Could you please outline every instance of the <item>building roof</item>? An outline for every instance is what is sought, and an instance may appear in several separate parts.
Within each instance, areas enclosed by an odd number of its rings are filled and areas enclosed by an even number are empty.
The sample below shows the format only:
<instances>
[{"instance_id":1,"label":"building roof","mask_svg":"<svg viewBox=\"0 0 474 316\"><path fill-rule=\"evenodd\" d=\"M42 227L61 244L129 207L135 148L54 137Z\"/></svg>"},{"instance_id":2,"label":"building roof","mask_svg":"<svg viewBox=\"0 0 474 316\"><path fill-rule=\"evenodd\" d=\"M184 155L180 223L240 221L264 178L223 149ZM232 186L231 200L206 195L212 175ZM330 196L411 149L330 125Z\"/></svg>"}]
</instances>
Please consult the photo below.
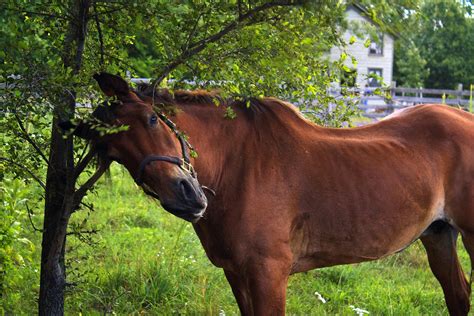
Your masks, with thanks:
<instances>
[{"instance_id":1,"label":"building roof","mask_svg":"<svg viewBox=\"0 0 474 316\"><path fill-rule=\"evenodd\" d=\"M347 9L352 8L359 12L362 17L363 17L369 22L378 27L381 27L379 23L373 20L369 11L367 8L360 4L354 3L347 7ZM388 33L392 36L399 39L400 35L398 33L384 27L384 31Z\"/></svg>"}]
</instances>

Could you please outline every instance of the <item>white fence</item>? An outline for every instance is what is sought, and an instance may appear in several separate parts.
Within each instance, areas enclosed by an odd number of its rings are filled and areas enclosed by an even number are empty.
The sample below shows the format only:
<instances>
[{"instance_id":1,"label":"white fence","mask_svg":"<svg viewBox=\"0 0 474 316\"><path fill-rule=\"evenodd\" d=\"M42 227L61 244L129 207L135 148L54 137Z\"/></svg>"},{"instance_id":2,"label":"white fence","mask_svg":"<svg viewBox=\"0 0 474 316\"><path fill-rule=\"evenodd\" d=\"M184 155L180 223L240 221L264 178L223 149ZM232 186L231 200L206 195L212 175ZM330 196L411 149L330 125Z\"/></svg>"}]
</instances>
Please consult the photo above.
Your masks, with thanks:
<instances>
[{"instance_id":1,"label":"white fence","mask_svg":"<svg viewBox=\"0 0 474 316\"><path fill-rule=\"evenodd\" d=\"M430 104L430 103L450 105L472 110L473 106L473 85L471 85L470 90L463 90L460 84L457 90L441 89L403 88L405 87L392 87L384 90L380 90L381 93L375 94L375 88L355 89L348 90L353 96L348 98L359 100L359 108L363 111L365 116L373 118L383 117L391 113L395 110L419 104ZM340 89L331 89L329 92L334 96L339 96L343 97Z\"/></svg>"}]
</instances>

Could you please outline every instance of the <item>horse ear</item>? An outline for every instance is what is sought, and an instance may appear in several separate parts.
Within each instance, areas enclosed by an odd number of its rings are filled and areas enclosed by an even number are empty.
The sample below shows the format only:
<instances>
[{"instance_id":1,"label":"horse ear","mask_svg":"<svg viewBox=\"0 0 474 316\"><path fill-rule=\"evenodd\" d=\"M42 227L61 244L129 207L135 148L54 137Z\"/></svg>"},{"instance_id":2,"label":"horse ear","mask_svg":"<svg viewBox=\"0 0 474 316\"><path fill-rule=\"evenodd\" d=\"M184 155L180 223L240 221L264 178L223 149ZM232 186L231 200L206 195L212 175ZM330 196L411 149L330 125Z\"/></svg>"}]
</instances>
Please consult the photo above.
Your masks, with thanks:
<instances>
[{"instance_id":1,"label":"horse ear","mask_svg":"<svg viewBox=\"0 0 474 316\"><path fill-rule=\"evenodd\" d=\"M119 76L110 74L108 73L102 72L94 75L93 77L98 83L102 91L108 96L115 96L119 97L124 96L128 96L130 93L130 89L128 83L124 79Z\"/></svg>"}]
</instances>

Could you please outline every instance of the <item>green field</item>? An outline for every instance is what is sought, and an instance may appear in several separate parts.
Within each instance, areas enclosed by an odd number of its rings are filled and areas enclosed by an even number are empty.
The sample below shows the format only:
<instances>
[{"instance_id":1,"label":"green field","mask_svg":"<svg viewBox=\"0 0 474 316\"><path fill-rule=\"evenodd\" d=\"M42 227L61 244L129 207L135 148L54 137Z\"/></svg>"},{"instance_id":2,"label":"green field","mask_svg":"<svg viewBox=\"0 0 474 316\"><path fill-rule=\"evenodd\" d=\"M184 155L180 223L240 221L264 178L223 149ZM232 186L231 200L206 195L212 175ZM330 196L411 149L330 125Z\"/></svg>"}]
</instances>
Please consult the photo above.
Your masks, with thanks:
<instances>
[{"instance_id":1,"label":"green field","mask_svg":"<svg viewBox=\"0 0 474 316\"><path fill-rule=\"evenodd\" d=\"M88 217L86 210L73 214L72 223L83 230L99 229L98 233L82 238L69 235L67 251L68 281L73 284L68 288L66 300L66 315L73 315L134 315L138 314L161 315L181 314L198 315L238 314L238 308L222 271L209 262L190 224L167 213L155 202L143 194L135 185L128 174L119 167L115 165L111 171L111 177L102 179L95 193L88 195L87 202L94 202L95 210ZM357 315L353 308L359 308L369 311L371 315L447 315L441 289L429 269L422 245L418 241L404 252L379 261L322 269L295 275L290 278L287 301L287 313L291 315ZM30 229L29 221L24 220L21 225L28 225L27 236L34 244L33 260L25 260L19 266L15 276L6 276L14 281L2 299L8 315L35 315L39 280L39 258L41 234ZM463 248L459 250L465 271L469 271L468 258ZM42 219L38 215L32 218L39 227ZM327 302L323 303L316 293L320 294ZM17 247L31 247L19 243Z\"/></svg>"}]
</instances>

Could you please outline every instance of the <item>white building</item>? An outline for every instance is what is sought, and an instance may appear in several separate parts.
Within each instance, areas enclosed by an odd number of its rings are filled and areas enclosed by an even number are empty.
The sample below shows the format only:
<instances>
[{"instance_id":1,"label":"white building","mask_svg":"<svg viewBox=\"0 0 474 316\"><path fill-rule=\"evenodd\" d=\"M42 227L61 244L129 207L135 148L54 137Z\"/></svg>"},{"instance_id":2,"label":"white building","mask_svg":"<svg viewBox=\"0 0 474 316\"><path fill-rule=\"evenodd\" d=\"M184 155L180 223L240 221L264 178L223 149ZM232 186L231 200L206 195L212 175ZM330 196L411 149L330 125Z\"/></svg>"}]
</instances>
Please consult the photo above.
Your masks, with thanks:
<instances>
[{"instance_id":1,"label":"white building","mask_svg":"<svg viewBox=\"0 0 474 316\"><path fill-rule=\"evenodd\" d=\"M344 34L345 42L349 44L343 49L334 46L330 51L330 60L335 61L339 60L343 51L349 55L344 64L352 71L341 76L341 82L345 82L346 85L351 86L355 85L360 88L381 86L381 82L375 78L369 76L369 74L374 74L383 79L383 85L389 86L392 81L394 50L394 36L391 34L383 33L377 25L367 16L364 8L358 5L351 5L347 8L346 15L346 19L348 23L348 28ZM353 64L350 56L354 57L357 61L356 65ZM366 46L369 42L370 39L370 45Z\"/></svg>"}]
</instances>

